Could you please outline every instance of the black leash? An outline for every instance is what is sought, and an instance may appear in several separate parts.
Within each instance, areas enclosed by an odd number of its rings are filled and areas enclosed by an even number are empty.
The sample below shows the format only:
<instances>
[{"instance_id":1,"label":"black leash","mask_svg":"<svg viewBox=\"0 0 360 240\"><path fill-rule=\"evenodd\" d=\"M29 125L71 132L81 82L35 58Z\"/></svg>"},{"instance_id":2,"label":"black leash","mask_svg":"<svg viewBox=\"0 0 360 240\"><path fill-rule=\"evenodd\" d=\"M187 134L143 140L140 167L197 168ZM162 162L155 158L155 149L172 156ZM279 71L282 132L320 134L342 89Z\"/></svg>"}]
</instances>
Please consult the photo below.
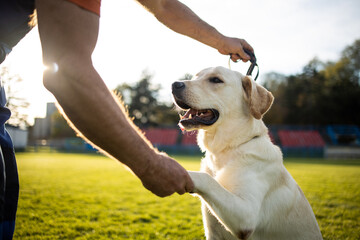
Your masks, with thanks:
<instances>
[{"instance_id":1,"label":"black leash","mask_svg":"<svg viewBox=\"0 0 360 240\"><path fill-rule=\"evenodd\" d=\"M257 69L257 73L254 79L254 81L256 81L259 75L259 67L257 63L257 60L255 54L250 51L246 49L244 49L245 53L246 53L250 56L250 60L251 64L246 74L246 75L251 76L252 76L252 73L256 65ZM230 54L230 59L232 55L233 54ZM237 54L235 54L239 57L241 57Z\"/></svg>"}]
</instances>

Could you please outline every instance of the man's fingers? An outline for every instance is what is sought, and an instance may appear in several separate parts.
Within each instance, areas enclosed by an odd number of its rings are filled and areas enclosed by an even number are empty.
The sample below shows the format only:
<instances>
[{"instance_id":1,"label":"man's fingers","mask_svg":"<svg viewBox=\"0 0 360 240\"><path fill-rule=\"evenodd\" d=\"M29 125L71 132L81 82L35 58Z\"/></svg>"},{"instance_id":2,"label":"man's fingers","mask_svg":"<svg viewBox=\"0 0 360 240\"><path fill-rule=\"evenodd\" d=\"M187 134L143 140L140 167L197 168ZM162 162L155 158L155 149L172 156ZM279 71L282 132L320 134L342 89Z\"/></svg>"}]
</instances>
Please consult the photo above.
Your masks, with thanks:
<instances>
[{"instance_id":1,"label":"man's fingers","mask_svg":"<svg viewBox=\"0 0 360 240\"><path fill-rule=\"evenodd\" d=\"M252 58L242 49L240 49L238 54L236 55L240 55L240 59L244 62L246 62L250 60Z\"/></svg>"},{"instance_id":2,"label":"man's fingers","mask_svg":"<svg viewBox=\"0 0 360 240\"><path fill-rule=\"evenodd\" d=\"M230 57L233 62L236 62L241 59L240 56L239 56L236 54L230 54Z\"/></svg>"},{"instance_id":3,"label":"man's fingers","mask_svg":"<svg viewBox=\"0 0 360 240\"><path fill-rule=\"evenodd\" d=\"M187 191L185 189L184 187L184 189L180 189L176 192L180 195L182 195L186 193Z\"/></svg>"},{"instance_id":4,"label":"man's fingers","mask_svg":"<svg viewBox=\"0 0 360 240\"><path fill-rule=\"evenodd\" d=\"M238 54L230 54L231 58L232 61L234 62L238 62L240 60L244 62L246 62L250 60L250 57L245 53L244 52L245 56L246 57L242 57Z\"/></svg>"}]
</instances>

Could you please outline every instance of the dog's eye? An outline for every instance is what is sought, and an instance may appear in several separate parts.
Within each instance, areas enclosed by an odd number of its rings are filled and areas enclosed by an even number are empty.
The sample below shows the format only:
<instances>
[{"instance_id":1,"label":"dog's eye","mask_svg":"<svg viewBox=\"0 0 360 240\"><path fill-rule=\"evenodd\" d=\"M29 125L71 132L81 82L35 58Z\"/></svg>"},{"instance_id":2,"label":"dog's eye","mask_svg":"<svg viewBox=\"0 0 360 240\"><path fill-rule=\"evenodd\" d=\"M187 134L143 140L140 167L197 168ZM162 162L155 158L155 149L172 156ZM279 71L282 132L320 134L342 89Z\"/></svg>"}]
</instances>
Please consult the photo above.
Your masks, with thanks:
<instances>
[{"instance_id":1,"label":"dog's eye","mask_svg":"<svg viewBox=\"0 0 360 240\"><path fill-rule=\"evenodd\" d=\"M223 81L217 77L212 77L208 80L212 83L217 83L215 84L219 83L223 83Z\"/></svg>"}]
</instances>

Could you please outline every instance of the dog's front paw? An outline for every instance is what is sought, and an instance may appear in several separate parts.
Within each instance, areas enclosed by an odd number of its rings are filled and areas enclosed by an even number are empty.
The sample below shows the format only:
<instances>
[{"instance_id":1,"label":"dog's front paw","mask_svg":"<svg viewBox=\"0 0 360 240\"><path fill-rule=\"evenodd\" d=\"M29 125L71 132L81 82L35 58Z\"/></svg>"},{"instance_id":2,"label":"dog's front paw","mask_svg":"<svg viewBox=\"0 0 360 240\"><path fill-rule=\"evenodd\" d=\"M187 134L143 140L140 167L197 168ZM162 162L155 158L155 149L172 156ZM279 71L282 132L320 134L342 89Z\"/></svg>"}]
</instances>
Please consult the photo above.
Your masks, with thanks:
<instances>
[{"instance_id":1,"label":"dog's front paw","mask_svg":"<svg viewBox=\"0 0 360 240\"><path fill-rule=\"evenodd\" d=\"M189 174L194 184L194 188L192 192L190 193L195 193L200 194L205 192L209 182L209 178L211 178L212 177L208 174L203 172L193 171L188 171Z\"/></svg>"}]
</instances>

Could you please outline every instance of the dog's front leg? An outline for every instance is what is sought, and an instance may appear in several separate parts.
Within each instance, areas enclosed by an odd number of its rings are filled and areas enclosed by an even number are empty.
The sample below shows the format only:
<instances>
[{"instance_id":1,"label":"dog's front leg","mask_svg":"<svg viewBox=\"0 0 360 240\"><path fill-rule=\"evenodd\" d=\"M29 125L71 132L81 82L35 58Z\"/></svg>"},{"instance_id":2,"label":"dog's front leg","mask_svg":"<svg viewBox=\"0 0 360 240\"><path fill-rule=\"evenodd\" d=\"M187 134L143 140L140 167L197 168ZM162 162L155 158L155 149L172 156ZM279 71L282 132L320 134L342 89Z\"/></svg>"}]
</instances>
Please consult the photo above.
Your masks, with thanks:
<instances>
[{"instance_id":1,"label":"dog's front leg","mask_svg":"<svg viewBox=\"0 0 360 240\"><path fill-rule=\"evenodd\" d=\"M209 208L212 212L225 227L230 232L239 239L248 239L253 232L255 228L260 207L260 204L256 198L242 198L233 194L224 188L214 179L208 173L198 172L194 172L188 171L195 185L194 193L200 195L207 204Z\"/></svg>"}]
</instances>

